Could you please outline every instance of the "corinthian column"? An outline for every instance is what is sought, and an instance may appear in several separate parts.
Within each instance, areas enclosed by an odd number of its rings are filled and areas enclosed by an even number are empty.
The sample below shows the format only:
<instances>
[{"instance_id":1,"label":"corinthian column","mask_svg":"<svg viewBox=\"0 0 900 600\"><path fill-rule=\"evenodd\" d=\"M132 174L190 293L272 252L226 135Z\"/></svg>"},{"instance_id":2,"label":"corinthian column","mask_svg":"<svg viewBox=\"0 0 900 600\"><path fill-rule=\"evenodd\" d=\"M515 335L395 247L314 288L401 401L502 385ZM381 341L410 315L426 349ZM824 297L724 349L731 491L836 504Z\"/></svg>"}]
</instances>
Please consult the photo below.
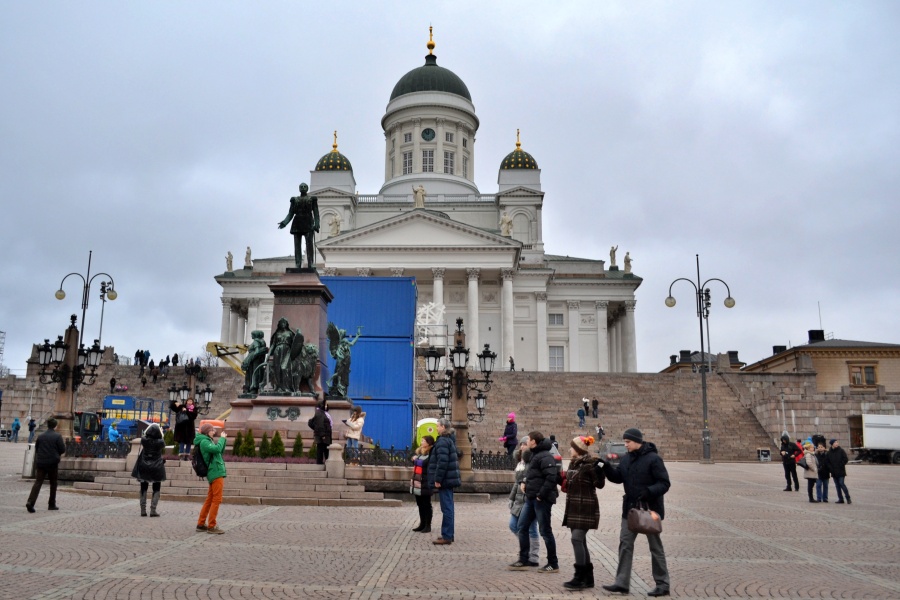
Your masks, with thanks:
<instances>
[{"instance_id":1,"label":"corinthian column","mask_svg":"<svg viewBox=\"0 0 900 600\"><path fill-rule=\"evenodd\" d=\"M230 339L230 324L231 302L230 298L221 297L222 309L221 325L220 338L220 342L224 344L228 344Z\"/></svg>"},{"instance_id":2,"label":"corinthian column","mask_svg":"<svg viewBox=\"0 0 900 600\"><path fill-rule=\"evenodd\" d=\"M609 355L609 343L607 325L607 319L608 301L595 301L597 325L598 372L603 373L610 372Z\"/></svg>"},{"instance_id":3,"label":"corinthian column","mask_svg":"<svg viewBox=\"0 0 900 600\"><path fill-rule=\"evenodd\" d=\"M480 268L467 268L466 270L468 281L468 295L467 299L468 319L465 328L469 348L472 350L471 357L481 352L481 348L479 342L479 288L478 283L480 272Z\"/></svg>"},{"instance_id":4,"label":"corinthian column","mask_svg":"<svg viewBox=\"0 0 900 600\"><path fill-rule=\"evenodd\" d=\"M537 370L545 372L549 370L549 348L547 338L547 328L548 324L547 307L547 292L535 292L536 306L537 332Z\"/></svg>"},{"instance_id":5,"label":"corinthian column","mask_svg":"<svg viewBox=\"0 0 900 600\"><path fill-rule=\"evenodd\" d=\"M568 301L568 315L569 359L569 371L572 372L580 371L580 351L579 338L580 316L580 303L577 301Z\"/></svg>"},{"instance_id":6,"label":"corinthian column","mask_svg":"<svg viewBox=\"0 0 900 600\"><path fill-rule=\"evenodd\" d=\"M634 313L637 301L629 300L625 302L625 313L624 317L622 341L623 365L623 372L636 372L636 341Z\"/></svg>"},{"instance_id":7,"label":"corinthian column","mask_svg":"<svg viewBox=\"0 0 900 600\"><path fill-rule=\"evenodd\" d=\"M444 296L444 288L443 284L444 282L445 268L436 267L431 269L433 274L433 302L437 305L445 305Z\"/></svg>"},{"instance_id":8,"label":"corinthian column","mask_svg":"<svg viewBox=\"0 0 900 600\"><path fill-rule=\"evenodd\" d=\"M507 269L501 269L502 285L501 305L502 331L503 338L502 339L501 364L509 358L515 356L515 348L513 294L513 285L514 269L511 268Z\"/></svg>"},{"instance_id":9,"label":"corinthian column","mask_svg":"<svg viewBox=\"0 0 900 600\"><path fill-rule=\"evenodd\" d=\"M260 302L259 298L252 298L248 300L248 307L247 338L250 339L252 332L258 328L258 320L259 306Z\"/></svg>"}]
</instances>

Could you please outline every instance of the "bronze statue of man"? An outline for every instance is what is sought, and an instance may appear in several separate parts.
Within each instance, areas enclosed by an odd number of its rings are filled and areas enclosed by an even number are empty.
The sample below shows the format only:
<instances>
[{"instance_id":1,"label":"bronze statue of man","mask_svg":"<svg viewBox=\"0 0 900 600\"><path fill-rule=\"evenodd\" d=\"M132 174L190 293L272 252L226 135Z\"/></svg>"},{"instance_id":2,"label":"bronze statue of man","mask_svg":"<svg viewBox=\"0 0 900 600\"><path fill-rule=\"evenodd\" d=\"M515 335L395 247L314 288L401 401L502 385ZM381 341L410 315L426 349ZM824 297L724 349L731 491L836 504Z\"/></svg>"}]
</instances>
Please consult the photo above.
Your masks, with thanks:
<instances>
[{"instance_id":1,"label":"bronze statue of man","mask_svg":"<svg viewBox=\"0 0 900 600\"><path fill-rule=\"evenodd\" d=\"M320 220L317 197L308 195L308 187L306 183L301 183L299 187L301 194L291 198L289 211L284 220L279 223L279 229L283 228L293 219L291 226L290 233L294 235L295 263L297 268L302 268L302 239L305 238L306 255L308 268L314 268L315 257L314 234L319 232Z\"/></svg>"}]
</instances>

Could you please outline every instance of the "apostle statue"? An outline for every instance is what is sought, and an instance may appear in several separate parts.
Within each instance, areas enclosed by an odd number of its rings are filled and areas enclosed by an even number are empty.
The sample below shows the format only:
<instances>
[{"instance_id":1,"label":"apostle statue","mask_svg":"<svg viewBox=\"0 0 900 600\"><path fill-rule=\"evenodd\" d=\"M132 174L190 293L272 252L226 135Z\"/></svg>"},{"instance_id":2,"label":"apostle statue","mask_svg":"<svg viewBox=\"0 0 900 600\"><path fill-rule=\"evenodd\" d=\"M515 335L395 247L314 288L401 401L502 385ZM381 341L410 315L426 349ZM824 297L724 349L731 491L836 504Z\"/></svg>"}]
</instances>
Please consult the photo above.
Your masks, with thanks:
<instances>
[{"instance_id":1,"label":"apostle statue","mask_svg":"<svg viewBox=\"0 0 900 600\"><path fill-rule=\"evenodd\" d=\"M610 253L610 267L614 267L617 266L616 263L616 252L618 248L617 244L616 246L611 246Z\"/></svg>"},{"instance_id":2,"label":"apostle statue","mask_svg":"<svg viewBox=\"0 0 900 600\"><path fill-rule=\"evenodd\" d=\"M508 212L504 211L501 216L500 220L499 225L501 231L501 235L506 237L510 237L512 233L513 219L509 216Z\"/></svg>"},{"instance_id":3,"label":"apostle statue","mask_svg":"<svg viewBox=\"0 0 900 600\"><path fill-rule=\"evenodd\" d=\"M233 256L232 254L229 250L226 255L226 272L233 272Z\"/></svg>"},{"instance_id":4,"label":"apostle statue","mask_svg":"<svg viewBox=\"0 0 900 600\"><path fill-rule=\"evenodd\" d=\"M413 186L412 188L414 197L414 208L425 208L425 198L427 195L426 191L423 185L420 184L418 187Z\"/></svg>"},{"instance_id":5,"label":"apostle statue","mask_svg":"<svg viewBox=\"0 0 900 600\"><path fill-rule=\"evenodd\" d=\"M630 256L630 252L626 252L626 254L624 258L624 272L627 273L631 273L632 271L632 260Z\"/></svg>"}]
</instances>

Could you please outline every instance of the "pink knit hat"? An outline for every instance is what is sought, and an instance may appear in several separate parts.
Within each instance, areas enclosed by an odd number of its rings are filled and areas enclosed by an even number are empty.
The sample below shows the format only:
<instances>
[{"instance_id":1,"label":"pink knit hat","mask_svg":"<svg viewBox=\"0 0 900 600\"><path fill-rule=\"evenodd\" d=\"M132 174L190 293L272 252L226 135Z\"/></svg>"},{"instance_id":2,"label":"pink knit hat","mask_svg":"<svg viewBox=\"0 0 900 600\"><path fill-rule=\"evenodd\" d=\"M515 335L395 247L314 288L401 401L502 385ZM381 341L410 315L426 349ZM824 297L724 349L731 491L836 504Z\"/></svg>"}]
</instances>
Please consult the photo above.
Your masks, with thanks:
<instances>
[{"instance_id":1,"label":"pink knit hat","mask_svg":"<svg viewBox=\"0 0 900 600\"><path fill-rule=\"evenodd\" d=\"M508 414L507 419L510 420L515 420L515 418L516 416L514 412L512 412Z\"/></svg>"}]
</instances>

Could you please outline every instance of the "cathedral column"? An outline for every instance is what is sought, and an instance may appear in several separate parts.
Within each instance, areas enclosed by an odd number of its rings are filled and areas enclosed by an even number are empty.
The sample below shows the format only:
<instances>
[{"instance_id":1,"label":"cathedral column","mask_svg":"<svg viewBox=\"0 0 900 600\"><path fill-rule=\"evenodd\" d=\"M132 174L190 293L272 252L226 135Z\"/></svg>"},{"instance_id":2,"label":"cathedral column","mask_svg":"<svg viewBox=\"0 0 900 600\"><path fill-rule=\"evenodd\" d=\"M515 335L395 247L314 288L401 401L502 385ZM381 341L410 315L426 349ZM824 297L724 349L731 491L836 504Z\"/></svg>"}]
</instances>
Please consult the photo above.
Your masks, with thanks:
<instances>
[{"instance_id":1,"label":"cathedral column","mask_svg":"<svg viewBox=\"0 0 900 600\"><path fill-rule=\"evenodd\" d=\"M620 368L618 349L618 339L619 331L617 318L614 313L609 325L609 345L610 367L610 372L619 372Z\"/></svg>"},{"instance_id":2,"label":"cathedral column","mask_svg":"<svg viewBox=\"0 0 900 600\"><path fill-rule=\"evenodd\" d=\"M435 166L434 173L444 173L443 160L444 128L445 119L439 117L436 121L436 145L434 161L435 161Z\"/></svg>"},{"instance_id":3,"label":"cathedral column","mask_svg":"<svg viewBox=\"0 0 900 600\"><path fill-rule=\"evenodd\" d=\"M509 357L515 357L514 327L513 286L514 269L501 269L502 284L501 301L502 336L502 353L500 357L503 361L508 361Z\"/></svg>"},{"instance_id":4,"label":"cathedral column","mask_svg":"<svg viewBox=\"0 0 900 600\"><path fill-rule=\"evenodd\" d=\"M230 322L231 302L230 298L221 297L222 309L220 339L221 343L225 344L229 343L230 337Z\"/></svg>"},{"instance_id":5,"label":"cathedral column","mask_svg":"<svg viewBox=\"0 0 900 600\"><path fill-rule=\"evenodd\" d=\"M235 307L231 306L230 309L229 332L229 336L226 343L230 344L234 344L239 343L237 337L238 329L238 325L239 315L235 309Z\"/></svg>"},{"instance_id":6,"label":"cathedral column","mask_svg":"<svg viewBox=\"0 0 900 600\"><path fill-rule=\"evenodd\" d=\"M580 315L580 303L577 301L568 301L568 312L569 364L569 372L575 372L580 371L580 350L579 339Z\"/></svg>"},{"instance_id":7,"label":"cathedral column","mask_svg":"<svg viewBox=\"0 0 900 600\"><path fill-rule=\"evenodd\" d=\"M610 371L609 354L609 346L607 324L607 318L608 301L595 301L597 325L598 329L597 336L598 360L598 372L605 373Z\"/></svg>"},{"instance_id":8,"label":"cathedral column","mask_svg":"<svg viewBox=\"0 0 900 600\"><path fill-rule=\"evenodd\" d=\"M248 302L248 317L247 330L250 334L258 328L258 317L260 300L257 298L251 298Z\"/></svg>"},{"instance_id":9,"label":"cathedral column","mask_svg":"<svg viewBox=\"0 0 900 600\"><path fill-rule=\"evenodd\" d=\"M444 296L444 288L443 284L444 282L445 268L439 267L431 268L433 275L433 302L437 305L445 305Z\"/></svg>"},{"instance_id":10,"label":"cathedral column","mask_svg":"<svg viewBox=\"0 0 900 600\"><path fill-rule=\"evenodd\" d=\"M545 372L549 370L549 348L547 338L548 317L547 314L547 292L535 292L536 304L537 334L537 370Z\"/></svg>"},{"instance_id":11,"label":"cathedral column","mask_svg":"<svg viewBox=\"0 0 900 600\"><path fill-rule=\"evenodd\" d=\"M413 173L422 173L422 161L420 144L421 136L420 138L421 130L421 118L416 118L412 120L414 125L412 134L413 142Z\"/></svg>"},{"instance_id":12,"label":"cathedral column","mask_svg":"<svg viewBox=\"0 0 900 600\"><path fill-rule=\"evenodd\" d=\"M472 357L481 352L481 347L479 343L479 287L478 283L480 272L480 268L467 268L466 270L468 281L468 295L467 299L468 317L467 321L464 327L466 334L467 341L472 352Z\"/></svg>"},{"instance_id":13,"label":"cathedral column","mask_svg":"<svg viewBox=\"0 0 900 600\"><path fill-rule=\"evenodd\" d=\"M622 342L621 342L623 358L623 372L627 372L632 373L637 371L636 358L636 339L634 313L637 301L629 300L625 302L625 312L623 326Z\"/></svg>"},{"instance_id":14,"label":"cathedral column","mask_svg":"<svg viewBox=\"0 0 900 600\"><path fill-rule=\"evenodd\" d=\"M237 331L236 338L236 344L246 344L246 321L243 316L238 313Z\"/></svg>"}]
</instances>

